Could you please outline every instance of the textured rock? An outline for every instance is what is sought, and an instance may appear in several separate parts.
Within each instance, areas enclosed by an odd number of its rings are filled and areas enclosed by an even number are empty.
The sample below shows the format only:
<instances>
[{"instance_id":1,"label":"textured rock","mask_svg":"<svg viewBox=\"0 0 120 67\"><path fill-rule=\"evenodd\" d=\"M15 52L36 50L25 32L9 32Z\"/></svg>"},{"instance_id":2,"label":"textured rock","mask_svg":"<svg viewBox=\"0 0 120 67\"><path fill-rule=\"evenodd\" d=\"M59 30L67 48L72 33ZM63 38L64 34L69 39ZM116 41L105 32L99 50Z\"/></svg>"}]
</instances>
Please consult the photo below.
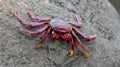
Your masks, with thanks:
<instances>
[{"instance_id":1,"label":"textured rock","mask_svg":"<svg viewBox=\"0 0 120 67\"><path fill-rule=\"evenodd\" d=\"M3 67L120 67L120 40L120 30L120 22L119 17L117 13L110 3L106 0L49 0L51 1L45 0L0 0L0 66ZM34 48L37 42L40 40L44 33L40 35L36 35L30 36L19 32L18 29L20 27L27 29L31 29L30 28L26 28L21 24L19 22L13 15L14 10L15 11L22 17L26 20L28 21L32 21L27 15L26 11L29 9L35 14L40 17L46 17L59 18L64 20L68 20L75 21L72 16L72 13L76 13L82 18L80 18L84 25L83 26L80 30L86 34L87 35L91 35L95 32L98 36L95 40L88 42L85 41L80 37L83 43L89 51L91 56L87 59L85 59L82 52L80 47L79 47L76 42L75 51L75 55L71 58L68 57L70 47L68 43L60 39L58 40L52 40L49 36L44 42L39 50L35 50Z\"/></svg>"}]
</instances>

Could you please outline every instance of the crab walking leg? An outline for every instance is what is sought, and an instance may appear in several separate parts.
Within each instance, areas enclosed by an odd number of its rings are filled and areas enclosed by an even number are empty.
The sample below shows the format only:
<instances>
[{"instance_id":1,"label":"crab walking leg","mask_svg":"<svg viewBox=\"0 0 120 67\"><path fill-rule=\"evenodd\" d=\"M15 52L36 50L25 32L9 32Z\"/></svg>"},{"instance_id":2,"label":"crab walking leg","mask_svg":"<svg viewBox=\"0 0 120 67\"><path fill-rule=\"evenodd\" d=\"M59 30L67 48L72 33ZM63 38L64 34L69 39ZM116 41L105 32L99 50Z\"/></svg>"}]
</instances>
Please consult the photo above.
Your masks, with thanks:
<instances>
[{"instance_id":1,"label":"crab walking leg","mask_svg":"<svg viewBox=\"0 0 120 67\"><path fill-rule=\"evenodd\" d=\"M24 25L28 27L31 27L41 25L45 24L46 22L39 23L37 22L27 22L22 18L18 16L16 12L14 12L14 16Z\"/></svg>"},{"instance_id":2,"label":"crab walking leg","mask_svg":"<svg viewBox=\"0 0 120 67\"><path fill-rule=\"evenodd\" d=\"M80 45L84 52L85 58L88 58L89 56L89 52L88 51L84 46L75 33L72 31L73 36L74 36L78 43Z\"/></svg>"},{"instance_id":3,"label":"crab walking leg","mask_svg":"<svg viewBox=\"0 0 120 67\"><path fill-rule=\"evenodd\" d=\"M28 11L28 15L33 19L40 22L47 21L51 20L51 18L42 18L36 17L29 9Z\"/></svg>"},{"instance_id":4,"label":"crab walking leg","mask_svg":"<svg viewBox=\"0 0 120 67\"><path fill-rule=\"evenodd\" d=\"M73 14L73 17L74 15L77 21L79 26L82 26L82 24L80 20L79 21L79 16L77 14Z\"/></svg>"},{"instance_id":5,"label":"crab walking leg","mask_svg":"<svg viewBox=\"0 0 120 67\"><path fill-rule=\"evenodd\" d=\"M88 41L92 40L96 38L97 34L96 34L89 36L84 35L84 34L77 29L78 28L73 27L73 29L79 33L84 39Z\"/></svg>"},{"instance_id":6,"label":"crab walking leg","mask_svg":"<svg viewBox=\"0 0 120 67\"><path fill-rule=\"evenodd\" d=\"M73 56L74 52L74 42L72 37L69 41L70 41L71 46L70 53L70 57Z\"/></svg>"},{"instance_id":7,"label":"crab walking leg","mask_svg":"<svg viewBox=\"0 0 120 67\"><path fill-rule=\"evenodd\" d=\"M21 28L19 28L19 31L22 32L32 35L30 34L38 34L42 32L49 27L47 26L49 25L47 25L43 27L38 29L38 30L33 31L25 30Z\"/></svg>"},{"instance_id":8,"label":"crab walking leg","mask_svg":"<svg viewBox=\"0 0 120 67\"><path fill-rule=\"evenodd\" d=\"M78 27L81 27L81 25L77 23L69 21L68 22L68 23Z\"/></svg>"},{"instance_id":9,"label":"crab walking leg","mask_svg":"<svg viewBox=\"0 0 120 67\"><path fill-rule=\"evenodd\" d=\"M51 30L51 26L46 32L42 38L38 43L35 48L36 49L38 49L41 45L41 44L47 37Z\"/></svg>"}]
</instances>

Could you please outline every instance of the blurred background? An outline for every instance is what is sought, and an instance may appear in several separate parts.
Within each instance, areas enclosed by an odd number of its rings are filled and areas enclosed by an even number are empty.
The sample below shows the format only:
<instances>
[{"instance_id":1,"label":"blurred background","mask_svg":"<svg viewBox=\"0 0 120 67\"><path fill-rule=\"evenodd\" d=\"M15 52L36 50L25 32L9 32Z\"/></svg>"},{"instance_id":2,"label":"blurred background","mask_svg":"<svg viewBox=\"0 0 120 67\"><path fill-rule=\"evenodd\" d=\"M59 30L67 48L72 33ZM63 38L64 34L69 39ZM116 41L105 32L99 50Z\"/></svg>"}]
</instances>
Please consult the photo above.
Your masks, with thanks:
<instances>
[{"instance_id":1,"label":"blurred background","mask_svg":"<svg viewBox=\"0 0 120 67\"><path fill-rule=\"evenodd\" d=\"M120 15L120 0L109 0L118 12Z\"/></svg>"}]
</instances>

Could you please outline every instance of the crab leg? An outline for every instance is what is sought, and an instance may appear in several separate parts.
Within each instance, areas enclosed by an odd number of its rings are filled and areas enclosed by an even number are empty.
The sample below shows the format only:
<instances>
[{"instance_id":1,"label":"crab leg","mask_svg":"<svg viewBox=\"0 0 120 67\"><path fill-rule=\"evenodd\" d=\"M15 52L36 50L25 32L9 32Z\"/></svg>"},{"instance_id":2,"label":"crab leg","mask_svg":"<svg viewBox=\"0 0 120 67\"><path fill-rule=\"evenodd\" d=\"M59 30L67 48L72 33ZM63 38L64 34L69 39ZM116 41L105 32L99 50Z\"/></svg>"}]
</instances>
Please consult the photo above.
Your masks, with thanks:
<instances>
[{"instance_id":1,"label":"crab leg","mask_svg":"<svg viewBox=\"0 0 120 67\"><path fill-rule=\"evenodd\" d=\"M84 35L84 34L77 29L78 28L73 27L73 29L79 33L85 40L89 41L95 39L97 35L96 34L89 36Z\"/></svg>"},{"instance_id":2,"label":"crab leg","mask_svg":"<svg viewBox=\"0 0 120 67\"><path fill-rule=\"evenodd\" d=\"M82 24L80 20L79 21L79 16L77 14L73 14L73 17L74 15L78 23L77 27L79 25L81 28ZM72 23L71 22L71 24L72 24Z\"/></svg>"},{"instance_id":3,"label":"crab leg","mask_svg":"<svg viewBox=\"0 0 120 67\"><path fill-rule=\"evenodd\" d=\"M68 21L68 23L78 27L81 27L81 25L79 25L79 24L74 22Z\"/></svg>"},{"instance_id":4,"label":"crab leg","mask_svg":"<svg viewBox=\"0 0 120 67\"><path fill-rule=\"evenodd\" d=\"M74 42L72 37L69 41L70 41L71 46L70 53L70 57L73 56L74 52Z\"/></svg>"},{"instance_id":5,"label":"crab leg","mask_svg":"<svg viewBox=\"0 0 120 67\"><path fill-rule=\"evenodd\" d=\"M31 27L41 25L45 24L45 22L40 23L36 22L27 22L22 18L18 16L16 12L14 12L14 16L24 25L28 27Z\"/></svg>"},{"instance_id":6,"label":"crab leg","mask_svg":"<svg viewBox=\"0 0 120 67\"><path fill-rule=\"evenodd\" d=\"M38 49L41 45L41 44L47 37L51 30L51 28L49 28L46 32L42 38L38 43L35 48L36 49Z\"/></svg>"},{"instance_id":7,"label":"crab leg","mask_svg":"<svg viewBox=\"0 0 120 67\"><path fill-rule=\"evenodd\" d=\"M29 9L28 11L28 15L33 19L40 22L47 21L51 20L51 18L42 18L36 17Z\"/></svg>"},{"instance_id":8,"label":"crab leg","mask_svg":"<svg viewBox=\"0 0 120 67\"><path fill-rule=\"evenodd\" d=\"M84 52L85 58L88 58L89 56L89 52L88 51L84 46L75 33L72 31L73 36L74 36L78 43L80 45Z\"/></svg>"},{"instance_id":9,"label":"crab leg","mask_svg":"<svg viewBox=\"0 0 120 67\"><path fill-rule=\"evenodd\" d=\"M44 31L44 30L48 28L48 25L47 25L43 27L38 29L38 30L33 31L25 30L21 28L19 28L19 31L24 32L31 35L32 34L39 34Z\"/></svg>"}]
</instances>

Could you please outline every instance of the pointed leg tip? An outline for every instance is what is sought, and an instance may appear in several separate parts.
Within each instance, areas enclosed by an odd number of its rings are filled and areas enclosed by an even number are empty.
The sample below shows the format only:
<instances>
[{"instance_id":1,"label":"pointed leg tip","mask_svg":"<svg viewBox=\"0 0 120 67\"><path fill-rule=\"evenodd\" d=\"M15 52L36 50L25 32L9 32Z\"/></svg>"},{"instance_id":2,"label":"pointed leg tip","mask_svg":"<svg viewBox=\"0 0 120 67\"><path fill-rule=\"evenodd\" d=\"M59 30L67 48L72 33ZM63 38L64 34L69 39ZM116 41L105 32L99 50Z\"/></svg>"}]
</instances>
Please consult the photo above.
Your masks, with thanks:
<instances>
[{"instance_id":1,"label":"pointed leg tip","mask_svg":"<svg viewBox=\"0 0 120 67\"><path fill-rule=\"evenodd\" d=\"M28 10L26 11L29 13L32 11Z\"/></svg>"},{"instance_id":2,"label":"pointed leg tip","mask_svg":"<svg viewBox=\"0 0 120 67\"><path fill-rule=\"evenodd\" d=\"M71 14L74 16L77 14L73 13Z\"/></svg>"},{"instance_id":3,"label":"pointed leg tip","mask_svg":"<svg viewBox=\"0 0 120 67\"><path fill-rule=\"evenodd\" d=\"M15 17L17 15L16 11L13 13Z\"/></svg>"},{"instance_id":4,"label":"pointed leg tip","mask_svg":"<svg viewBox=\"0 0 120 67\"><path fill-rule=\"evenodd\" d=\"M21 28L19 28L19 31L22 32L24 30Z\"/></svg>"},{"instance_id":5,"label":"pointed leg tip","mask_svg":"<svg viewBox=\"0 0 120 67\"><path fill-rule=\"evenodd\" d=\"M34 48L37 50L40 48L36 47Z\"/></svg>"},{"instance_id":6,"label":"pointed leg tip","mask_svg":"<svg viewBox=\"0 0 120 67\"><path fill-rule=\"evenodd\" d=\"M72 57L74 55L74 51L72 50L70 50L70 55L68 56Z\"/></svg>"},{"instance_id":7,"label":"pointed leg tip","mask_svg":"<svg viewBox=\"0 0 120 67\"><path fill-rule=\"evenodd\" d=\"M75 13L71 14L74 16L79 16Z\"/></svg>"},{"instance_id":8,"label":"pointed leg tip","mask_svg":"<svg viewBox=\"0 0 120 67\"><path fill-rule=\"evenodd\" d=\"M21 28L17 29L21 32L24 30Z\"/></svg>"},{"instance_id":9,"label":"pointed leg tip","mask_svg":"<svg viewBox=\"0 0 120 67\"><path fill-rule=\"evenodd\" d=\"M87 59L89 56L89 52L88 51L84 51L85 58Z\"/></svg>"},{"instance_id":10,"label":"pointed leg tip","mask_svg":"<svg viewBox=\"0 0 120 67\"><path fill-rule=\"evenodd\" d=\"M90 37L93 39L95 39L97 36L97 34L95 34Z\"/></svg>"},{"instance_id":11,"label":"pointed leg tip","mask_svg":"<svg viewBox=\"0 0 120 67\"><path fill-rule=\"evenodd\" d=\"M94 37L97 37L97 34L94 34Z\"/></svg>"},{"instance_id":12,"label":"pointed leg tip","mask_svg":"<svg viewBox=\"0 0 120 67\"><path fill-rule=\"evenodd\" d=\"M37 51L41 45L41 43L38 43L35 48Z\"/></svg>"},{"instance_id":13,"label":"pointed leg tip","mask_svg":"<svg viewBox=\"0 0 120 67\"><path fill-rule=\"evenodd\" d=\"M97 34L95 34L87 38L87 42L88 41L95 39L97 36Z\"/></svg>"}]
</instances>

